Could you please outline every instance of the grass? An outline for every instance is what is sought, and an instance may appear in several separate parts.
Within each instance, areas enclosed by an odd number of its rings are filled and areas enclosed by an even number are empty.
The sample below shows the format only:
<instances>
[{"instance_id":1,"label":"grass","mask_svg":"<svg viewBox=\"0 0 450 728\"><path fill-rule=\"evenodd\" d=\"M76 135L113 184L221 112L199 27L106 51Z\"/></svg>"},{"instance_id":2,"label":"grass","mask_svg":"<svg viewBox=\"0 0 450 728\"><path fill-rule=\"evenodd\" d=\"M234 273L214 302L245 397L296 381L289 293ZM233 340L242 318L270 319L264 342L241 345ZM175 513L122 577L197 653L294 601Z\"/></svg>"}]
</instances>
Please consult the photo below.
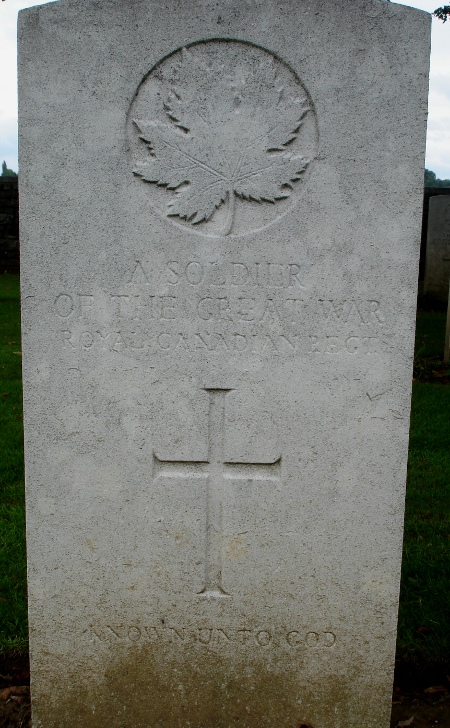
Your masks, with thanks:
<instances>
[{"instance_id":1,"label":"grass","mask_svg":"<svg viewBox=\"0 0 450 728\"><path fill-rule=\"evenodd\" d=\"M448 609L448 598L450 588L450 372L442 360L445 336L446 314L442 312L419 311L417 316L415 358L410 437L406 499L405 524L398 634L398 655L405 659L419 659L423 661L448 661L450 657L450 613Z\"/></svg>"},{"instance_id":2,"label":"grass","mask_svg":"<svg viewBox=\"0 0 450 728\"><path fill-rule=\"evenodd\" d=\"M450 659L450 613L448 609L448 602L450 591L450 429L449 424L450 402L450 386L417 382L414 386L412 409L405 520L405 528L398 638L398 652L403 657L419 656L427 660Z\"/></svg>"},{"instance_id":3,"label":"grass","mask_svg":"<svg viewBox=\"0 0 450 728\"><path fill-rule=\"evenodd\" d=\"M17 275L0 275L0 439L2 446L0 453L0 651L7 652L12 650L23 651L27 649L27 621L24 499L23 442L21 362L19 288L19 279Z\"/></svg>"},{"instance_id":4,"label":"grass","mask_svg":"<svg viewBox=\"0 0 450 728\"><path fill-rule=\"evenodd\" d=\"M445 314L441 312L420 311L417 318L415 377L413 394L405 524L405 532L398 637L398 653L400 657L430 662L448 659L450 654L450 613L447 605L450 591L450 379L442 362L445 327ZM6 653L12 650L25 653L27 646L26 584L24 517L20 347L19 300L18 276L2 275L0 279L0 424L3 447L0 464L0 651Z\"/></svg>"}]
</instances>

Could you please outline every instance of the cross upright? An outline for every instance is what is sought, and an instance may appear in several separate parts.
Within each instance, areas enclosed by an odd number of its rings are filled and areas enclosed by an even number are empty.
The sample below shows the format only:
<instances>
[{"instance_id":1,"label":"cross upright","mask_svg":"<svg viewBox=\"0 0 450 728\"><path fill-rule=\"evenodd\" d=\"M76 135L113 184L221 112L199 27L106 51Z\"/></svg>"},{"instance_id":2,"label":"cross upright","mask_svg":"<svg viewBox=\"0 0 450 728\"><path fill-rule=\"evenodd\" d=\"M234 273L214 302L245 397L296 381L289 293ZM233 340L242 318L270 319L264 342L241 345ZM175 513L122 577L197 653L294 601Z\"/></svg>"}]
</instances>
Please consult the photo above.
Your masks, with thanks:
<instances>
[{"instance_id":1,"label":"cross upright","mask_svg":"<svg viewBox=\"0 0 450 728\"><path fill-rule=\"evenodd\" d=\"M164 476L184 478L202 478L207 480L205 559L204 587L198 595L207 598L225 598L229 597L222 587L222 572L223 498L224 482L228 479L281 481L281 457L265 463L256 463L230 462L224 460L225 402L225 398L230 389L222 389L204 388L209 393L208 460L200 461L184 461L161 459L153 452L153 478Z\"/></svg>"}]
</instances>

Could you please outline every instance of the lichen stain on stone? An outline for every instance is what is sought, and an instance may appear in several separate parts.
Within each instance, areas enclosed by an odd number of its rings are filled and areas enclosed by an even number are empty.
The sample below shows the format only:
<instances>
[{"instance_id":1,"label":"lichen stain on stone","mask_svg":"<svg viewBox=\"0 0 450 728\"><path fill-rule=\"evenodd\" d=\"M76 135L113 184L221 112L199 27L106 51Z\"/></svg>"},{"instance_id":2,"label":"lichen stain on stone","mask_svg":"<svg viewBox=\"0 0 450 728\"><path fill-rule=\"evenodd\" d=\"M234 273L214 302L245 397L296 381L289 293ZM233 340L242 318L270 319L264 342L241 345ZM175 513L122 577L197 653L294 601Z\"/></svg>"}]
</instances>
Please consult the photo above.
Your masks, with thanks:
<instances>
[{"instance_id":1,"label":"lichen stain on stone","mask_svg":"<svg viewBox=\"0 0 450 728\"><path fill-rule=\"evenodd\" d=\"M247 550L248 546L240 534L229 541L225 549L225 557L232 559L236 559L241 557Z\"/></svg>"},{"instance_id":2,"label":"lichen stain on stone","mask_svg":"<svg viewBox=\"0 0 450 728\"><path fill-rule=\"evenodd\" d=\"M284 661L254 659L251 655L233 665L226 659L210 651L180 650L176 655L154 645L118 651L102 674L95 676L91 667L89 683L87 679L88 665L77 676L61 676L61 685L56 685L40 699L36 695L33 718L36 728L108 728L254 728L296 728L304 725L313 728L389 728L389 719L386 686L366 686L363 706L361 691L355 688L356 674L346 678L324 674L320 681L309 681Z\"/></svg>"}]
</instances>

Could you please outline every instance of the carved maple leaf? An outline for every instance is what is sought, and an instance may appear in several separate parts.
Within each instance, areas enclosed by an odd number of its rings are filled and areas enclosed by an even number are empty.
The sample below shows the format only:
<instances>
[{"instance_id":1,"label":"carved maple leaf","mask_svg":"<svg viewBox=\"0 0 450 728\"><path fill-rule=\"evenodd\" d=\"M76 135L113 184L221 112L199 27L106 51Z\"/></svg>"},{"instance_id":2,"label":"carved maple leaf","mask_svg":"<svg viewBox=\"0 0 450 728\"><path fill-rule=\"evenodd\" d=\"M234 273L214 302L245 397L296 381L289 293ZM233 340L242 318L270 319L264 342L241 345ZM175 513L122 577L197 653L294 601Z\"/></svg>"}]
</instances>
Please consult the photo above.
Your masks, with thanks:
<instances>
[{"instance_id":1,"label":"carved maple leaf","mask_svg":"<svg viewBox=\"0 0 450 728\"><path fill-rule=\"evenodd\" d=\"M185 104L180 93L171 91L164 107L167 117L167 124L157 120L135 119L134 123L150 154L146 160L138 164L133 171L144 181L161 185L178 193L169 208L169 215L178 216L194 224L208 220L224 202L228 202L228 213L223 234L231 233L234 219L235 198L273 203L288 196L293 183L299 180L310 161L291 152L288 146L298 135L304 117L309 110L306 98L283 100L283 90L274 83L268 106L254 103L254 99L245 99L245 89L237 89L232 103L216 101L208 117Z\"/></svg>"}]
</instances>

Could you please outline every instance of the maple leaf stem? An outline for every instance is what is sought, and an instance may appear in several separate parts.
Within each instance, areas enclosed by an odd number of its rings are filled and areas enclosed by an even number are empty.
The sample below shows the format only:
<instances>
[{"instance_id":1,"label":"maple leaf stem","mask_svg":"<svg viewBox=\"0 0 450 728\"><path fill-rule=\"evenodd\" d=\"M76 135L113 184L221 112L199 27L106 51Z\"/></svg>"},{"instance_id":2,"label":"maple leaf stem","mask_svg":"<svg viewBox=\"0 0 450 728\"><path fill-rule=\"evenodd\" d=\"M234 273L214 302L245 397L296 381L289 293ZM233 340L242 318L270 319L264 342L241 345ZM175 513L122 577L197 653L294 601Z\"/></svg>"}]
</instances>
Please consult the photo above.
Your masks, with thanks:
<instances>
[{"instance_id":1,"label":"maple leaf stem","mask_svg":"<svg viewBox=\"0 0 450 728\"><path fill-rule=\"evenodd\" d=\"M230 234L233 227L234 222L235 208L235 195L233 190L229 190L227 195L228 199L228 206L227 215L224 226L223 233L225 236Z\"/></svg>"}]
</instances>

